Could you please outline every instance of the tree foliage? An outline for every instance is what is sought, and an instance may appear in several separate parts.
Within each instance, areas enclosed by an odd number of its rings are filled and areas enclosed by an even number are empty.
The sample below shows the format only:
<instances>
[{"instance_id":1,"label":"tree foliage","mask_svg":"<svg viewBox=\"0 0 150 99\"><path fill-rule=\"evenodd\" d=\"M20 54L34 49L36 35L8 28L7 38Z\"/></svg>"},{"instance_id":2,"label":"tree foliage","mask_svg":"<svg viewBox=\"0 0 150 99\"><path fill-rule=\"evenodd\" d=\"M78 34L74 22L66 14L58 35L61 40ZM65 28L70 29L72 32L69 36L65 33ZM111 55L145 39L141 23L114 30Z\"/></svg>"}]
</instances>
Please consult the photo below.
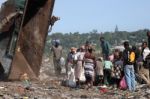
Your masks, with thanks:
<instances>
[{"instance_id":1,"label":"tree foliage","mask_svg":"<svg viewBox=\"0 0 150 99\"><path fill-rule=\"evenodd\" d=\"M81 45L86 44L84 43L88 40L94 45L95 45L96 50L99 50L100 46L99 41L100 36L102 36L111 44L111 46L121 45L122 44L124 40L128 40L129 41L131 45L139 44L140 43L144 40L146 41L147 39L146 35L146 31L144 30L140 30L132 32L123 31L111 32L106 32L102 33L102 35L101 34L96 31L98 30L94 30L88 33L81 33L77 32L71 33L73 32L67 33L55 33L48 35L46 44L45 48L45 52L48 53L51 46L52 46L51 41L51 40L55 39L59 39L61 42L61 44L65 50L66 51L67 51L71 48L69 47L75 47L79 48Z\"/></svg>"}]
</instances>

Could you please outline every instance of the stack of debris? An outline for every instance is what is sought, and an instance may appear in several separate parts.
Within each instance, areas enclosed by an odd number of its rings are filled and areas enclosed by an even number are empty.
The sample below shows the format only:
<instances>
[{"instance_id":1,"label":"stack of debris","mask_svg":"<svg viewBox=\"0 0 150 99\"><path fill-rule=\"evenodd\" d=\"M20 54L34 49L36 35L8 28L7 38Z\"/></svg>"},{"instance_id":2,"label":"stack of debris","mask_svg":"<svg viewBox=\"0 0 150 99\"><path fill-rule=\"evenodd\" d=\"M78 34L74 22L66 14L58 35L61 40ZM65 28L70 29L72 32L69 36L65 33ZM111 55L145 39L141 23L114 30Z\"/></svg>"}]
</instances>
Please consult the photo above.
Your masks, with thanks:
<instances>
[{"instance_id":1,"label":"stack of debris","mask_svg":"<svg viewBox=\"0 0 150 99\"><path fill-rule=\"evenodd\" d=\"M49 59L44 58L43 61L42 72L40 73L44 73L46 74L44 75L48 75L47 79L46 80L36 81L30 82L28 76L25 74L22 75L22 77L21 81L17 82L0 82L0 98L5 99L46 99L69 99L74 99L79 98L77 99L83 98L87 98L106 99L111 97L113 99L150 99L150 87L147 85L146 84L140 85L137 86L137 90L134 92L130 92L126 90L115 89L107 88L102 88L99 86L95 86L92 88L88 90L84 89L84 87L79 89L75 88L66 87L61 85L61 80L63 79L62 77L58 78L58 77L54 75L50 75L54 73L53 70L50 70L53 68L51 64L52 64ZM40 74L41 78L44 77L43 74ZM50 73L47 71L53 71ZM48 72L49 74L46 73L45 72L45 71Z\"/></svg>"}]
</instances>

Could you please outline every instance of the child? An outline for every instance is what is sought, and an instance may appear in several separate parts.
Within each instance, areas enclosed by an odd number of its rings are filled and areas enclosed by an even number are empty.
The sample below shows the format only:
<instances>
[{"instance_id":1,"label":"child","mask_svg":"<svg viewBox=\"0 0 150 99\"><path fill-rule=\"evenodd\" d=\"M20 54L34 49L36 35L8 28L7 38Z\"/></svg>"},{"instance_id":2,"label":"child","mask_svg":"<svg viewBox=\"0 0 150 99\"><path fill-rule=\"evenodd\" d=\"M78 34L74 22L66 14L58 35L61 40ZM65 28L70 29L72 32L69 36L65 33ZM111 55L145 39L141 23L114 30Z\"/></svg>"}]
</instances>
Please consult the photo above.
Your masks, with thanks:
<instances>
[{"instance_id":1,"label":"child","mask_svg":"<svg viewBox=\"0 0 150 99\"><path fill-rule=\"evenodd\" d=\"M103 64L104 65L102 57L98 57L96 61L96 65L95 72L96 76L95 81L95 85L100 85L98 84L102 85L103 81L103 75L104 77L103 70L103 66L104 68Z\"/></svg>"},{"instance_id":2,"label":"child","mask_svg":"<svg viewBox=\"0 0 150 99\"><path fill-rule=\"evenodd\" d=\"M115 57L114 61L113 72L114 76L113 77L113 86L114 88L119 87L119 85L120 81L123 76L123 61L121 60L122 56L122 54L119 50L115 50L115 54L114 52Z\"/></svg>"},{"instance_id":3,"label":"child","mask_svg":"<svg viewBox=\"0 0 150 99\"><path fill-rule=\"evenodd\" d=\"M110 85L111 83L111 74L113 66L112 62L110 60L108 56L104 62L104 84L106 85Z\"/></svg>"}]
</instances>

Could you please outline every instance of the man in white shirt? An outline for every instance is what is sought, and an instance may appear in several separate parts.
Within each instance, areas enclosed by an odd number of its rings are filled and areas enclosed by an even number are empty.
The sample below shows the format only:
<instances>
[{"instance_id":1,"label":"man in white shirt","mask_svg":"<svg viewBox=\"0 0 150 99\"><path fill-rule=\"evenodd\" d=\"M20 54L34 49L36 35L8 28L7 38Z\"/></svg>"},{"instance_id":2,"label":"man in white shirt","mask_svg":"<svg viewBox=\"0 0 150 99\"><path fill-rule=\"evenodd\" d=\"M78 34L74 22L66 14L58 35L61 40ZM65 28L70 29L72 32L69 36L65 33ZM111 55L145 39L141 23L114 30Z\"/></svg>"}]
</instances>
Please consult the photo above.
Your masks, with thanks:
<instances>
[{"instance_id":1,"label":"man in white shirt","mask_svg":"<svg viewBox=\"0 0 150 99\"><path fill-rule=\"evenodd\" d=\"M149 50L147 42L143 42L142 45L142 52L143 62L140 66L139 64L139 69L138 73L141 78L146 82L144 83L150 84L149 70L150 69L149 66L148 62L147 57L150 53L150 48Z\"/></svg>"},{"instance_id":2,"label":"man in white shirt","mask_svg":"<svg viewBox=\"0 0 150 99\"><path fill-rule=\"evenodd\" d=\"M147 55L150 54L150 48L149 50L147 42L143 42L142 45L142 50L143 60L145 61Z\"/></svg>"}]
</instances>

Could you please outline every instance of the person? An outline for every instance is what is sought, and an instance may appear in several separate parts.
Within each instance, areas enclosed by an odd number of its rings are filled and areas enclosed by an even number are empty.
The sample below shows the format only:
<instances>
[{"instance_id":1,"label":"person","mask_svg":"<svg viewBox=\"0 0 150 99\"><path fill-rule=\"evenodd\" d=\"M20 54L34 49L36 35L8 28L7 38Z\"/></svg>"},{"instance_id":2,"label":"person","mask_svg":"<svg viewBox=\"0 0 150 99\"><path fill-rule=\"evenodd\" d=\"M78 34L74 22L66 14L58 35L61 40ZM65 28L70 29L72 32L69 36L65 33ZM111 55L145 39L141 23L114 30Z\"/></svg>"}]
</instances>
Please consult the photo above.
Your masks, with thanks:
<instances>
[{"instance_id":1,"label":"person","mask_svg":"<svg viewBox=\"0 0 150 99\"><path fill-rule=\"evenodd\" d=\"M102 50L102 53L105 60L109 55L110 53L110 44L106 41L105 41L104 37L100 37L101 46Z\"/></svg>"},{"instance_id":2,"label":"person","mask_svg":"<svg viewBox=\"0 0 150 99\"><path fill-rule=\"evenodd\" d=\"M89 47L92 46L90 41L86 40L88 41L86 41L84 47L85 45L85 51L87 52Z\"/></svg>"},{"instance_id":3,"label":"person","mask_svg":"<svg viewBox=\"0 0 150 99\"><path fill-rule=\"evenodd\" d=\"M145 65L147 55L150 54L150 48L149 50L147 42L143 42L142 45L142 51L143 61Z\"/></svg>"},{"instance_id":4,"label":"person","mask_svg":"<svg viewBox=\"0 0 150 99\"><path fill-rule=\"evenodd\" d=\"M137 60L139 59L140 55L140 53L136 46L133 45L132 47L132 51L133 50L135 54L135 57L134 68L136 74L138 71L138 64Z\"/></svg>"},{"instance_id":5,"label":"person","mask_svg":"<svg viewBox=\"0 0 150 99\"><path fill-rule=\"evenodd\" d=\"M103 78L104 76L103 69L104 65L103 67L104 64L103 59L102 57L98 57L96 61L95 76L96 74L95 79L95 85L102 85L103 83Z\"/></svg>"},{"instance_id":6,"label":"person","mask_svg":"<svg viewBox=\"0 0 150 99\"><path fill-rule=\"evenodd\" d=\"M79 49L79 50L76 55L77 55L77 63L75 67L75 76L77 84L77 87L80 87L80 82L84 82L85 81L84 72L83 63L82 65L83 58L85 54L85 47L83 46L82 45Z\"/></svg>"},{"instance_id":7,"label":"person","mask_svg":"<svg viewBox=\"0 0 150 99\"><path fill-rule=\"evenodd\" d=\"M68 74L71 70L71 68L74 68L76 57L76 48L74 47L72 47L71 46L70 51L67 56L66 65L66 72L67 76Z\"/></svg>"},{"instance_id":8,"label":"person","mask_svg":"<svg viewBox=\"0 0 150 99\"><path fill-rule=\"evenodd\" d=\"M138 74L141 80L142 78L142 81L140 83L145 83L150 85L150 80L149 73L149 69L145 68L143 64L139 64L139 69ZM145 82L143 82L143 81L144 81Z\"/></svg>"},{"instance_id":9,"label":"person","mask_svg":"<svg viewBox=\"0 0 150 99\"><path fill-rule=\"evenodd\" d=\"M104 85L108 85L109 86L112 82L111 83L112 78L111 80L111 75L113 67L113 65L109 58L108 56L104 62Z\"/></svg>"},{"instance_id":10,"label":"person","mask_svg":"<svg viewBox=\"0 0 150 99\"><path fill-rule=\"evenodd\" d=\"M139 72L138 72L140 77L144 80L145 83L150 84L149 71L150 67L149 69L149 61L150 57L149 59L150 50L149 50L147 42L143 42L142 45L142 59L143 57L142 61L143 60L139 65Z\"/></svg>"},{"instance_id":11,"label":"person","mask_svg":"<svg viewBox=\"0 0 150 99\"><path fill-rule=\"evenodd\" d=\"M116 49L114 53L115 58L113 64L114 62L113 70L113 74L114 74L112 78L113 83L113 87L116 88L120 87L119 86L119 82L120 83L122 76L123 78L123 72L122 74L123 68L123 64L121 52L117 49Z\"/></svg>"},{"instance_id":12,"label":"person","mask_svg":"<svg viewBox=\"0 0 150 99\"><path fill-rule=\"evenodd\" d=\"M148 46L150 50L150 31L147 31L148 42Z\"/></svg>"},{"instance_id":13,"label":"person","mask_svg":"<svg viewBox=\"0 0 150 99\"><path fill-rule=\"evenodd\" d=\"M86 80L87 88L91 88L93 86L94 76L95 62L95 55L93 53L93 49L90 45L88 48L88 50L85 54L83 60L84 68L85 72L85 76Z\"/></svg>"},{"instance_id":14,"label":"person","mask_svg":"<svg viewBox=\"0 0 150 99\"><path fill-rule=\"evenodd\" d=\"M114 60L114 54L112 53L110 53L109 58L112 63Z\"/></svg>"},{"instance_id":15,"label":"person","mask_svg":"<svg viewBox=\"0 0 150 99\"><path fill-rule=\"evenodd\" d=\"M125 77L129 91L135 91L136 87L135 89L135 76L134 67L133 64L134 66L133 59L133 55L135 59L135 56L130 53L135 53L133 52L132 51L129 46L129 42L126 41L122 44L124 44L124 48L125 48L123 52L123 57L122 55L123 58L124 72Z\"/></svg>"},{"instance_id":16,"label":"person","mask_svg":"<svg viewBox=\"0 0 150 99\"><path fill-rule=\"evenodd\" d=\"M51 51L53 52L53 60L55 73L56 75L60 75L61 71L60 60L62 56L63 49L62 46L61 46L59 41L55 41L53 46L52 47Z\"/></svg>"}]
</instances>

